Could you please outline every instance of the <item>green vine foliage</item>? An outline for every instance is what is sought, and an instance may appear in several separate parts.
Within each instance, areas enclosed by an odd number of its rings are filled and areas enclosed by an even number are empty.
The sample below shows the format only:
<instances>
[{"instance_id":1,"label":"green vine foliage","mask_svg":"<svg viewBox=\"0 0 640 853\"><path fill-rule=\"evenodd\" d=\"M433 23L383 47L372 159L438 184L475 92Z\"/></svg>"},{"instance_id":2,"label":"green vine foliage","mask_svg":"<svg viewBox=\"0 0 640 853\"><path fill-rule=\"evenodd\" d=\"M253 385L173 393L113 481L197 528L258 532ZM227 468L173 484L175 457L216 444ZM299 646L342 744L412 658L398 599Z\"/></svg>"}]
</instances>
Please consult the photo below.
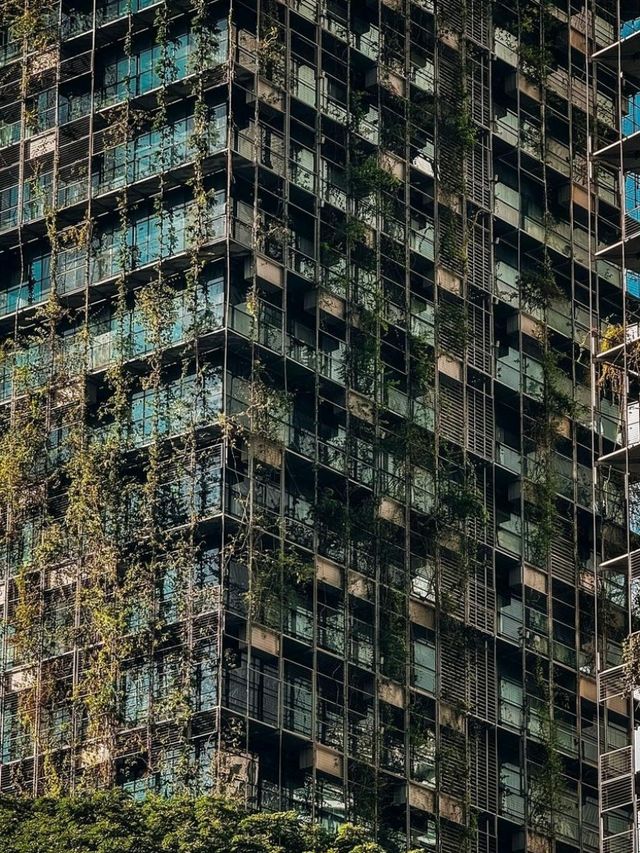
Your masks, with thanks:
<instances>
[{"instance_id":1,"label":"green vine foliage","mask_svg":"<svg viewBox=\"0 0 640 853\"><path fill-rule=\"evenodd\" d=\"M552 12L554 5L550 0L542 0L542 2L531 2L531 0L520 0L519 6L520 16L520 38L519 42L520 62L524 74L535 83L539 85L543 84L552 69L553 63L553 52L552 47L560 24Z\"/></svg>"},{"instance_id":2,"label":"green vine foliage","mask_svg":"<svg viewBox=\"0 0 640 853\"><path fill-rule=\"evenodd\" d=\"M381 614L380 639L380 650L382 657L382 668L387 676L399 682L405 682L407 654L407 637L408 627L405 614L406 608L405 596L396 590L382 587L380 607Z\"/></svg>"},{"instance_id":3,"label":"green vine foliage","mask_svg":"<svg viewBox=\"0 0 640 853\"><path fill-rule=\"evenodd\" d=\"M380 166L375 156L371 155L364 157L359 150L355 149L352 153L352 164L349 171L349 179L350 197L359 200L374 193L382 191L390 192L399 186L399 180Z\"/></svg>"},{"instance_id":4,"label":"green vine foliage","mask_svg":"<svg viewBox=\"0 0 640 853\"><path fill-rule=\"evenodd\" d=\"M280 631L286 608L295 607L299 591L311 582L313 577L313 566L292 553L279 552L275 553L255 550L253 554L253 567L250 589L246 595L249 614L253 620Z\"/></svg>"},{"instance_id":5,"label":"green vine foliage","mask_svg":"<svg viewBox=\"0 0 640 853\"><path fill-rule=\"evenodd\" d=\"M531 459L526 511L532 526L528 535L528 558L536 564L546 566L550 556L552 543L556 533L557 515L557 502L556 498L559 482L555 466L554 451L563 419L573 417L575 413L575 403L572 397L566 390L566 378L561 368L558 355L553 348L547 323L547 314L552 305L564 299L564 294L558 284L549 254L545 251L544 258L522 272L518 280L521 306L523 310L533 313L541 319L539 338L539 359L542 371L541 410L535 421L532 437L535 446Z\"/></svg>"},{"instance_id":6,"label":"green vine foliage","mask_svg":"<svg viewBox=\"0 0 640 853\"><path fill-rule=\"evenodd\" d=\"M533 311L547 311L554 300L560 298L562 294L553 272L550 260L547 256L538 266L523 272L519 277L517 282L520 293L521 303L526 310Z\"/></svg>"},{"instance_id":7,"label":"green vine foliage","mask_svg":"<svg viewBox=\"0 0 640 853\"><path fill-rule=\"evenodd\" d=\"M302 853L312 850L316 853L384 853L384 849L369 839L365 830L346 823L334 832L328 832L302 819L296 812L249 813L233 800L205 796L164 798L150 797L143 802L135 801L119 792L108 791L79 796L32 800L4 797L0 799L0 831L4 853L68 853L72 850L92 851L96 853L134 853L139 850L148 853L284 853Z\"/></svg>"},{"instance_id":8,"label":"green vine foliage","mask_svg":"<svg viewBox=\"0 0 640 853\"><path fill-rule=\"evenodd\" d=\"M118 193L115 215L116 237L113 247L117 273L111 307L110 358L102 379L89 378L94 329L89 311L64 309L57 295L58 255L62 248L93 249L90 220L60 232L56 208L35 182L34 195L42 207L50 253L51 292L46 304L36 312L36 332L18 329L14 345L2 348L3 371L13 385L15 401L0 428L0 499L3 505L4 546L11 557L10 647L14 665L29 665L26 688L19 692L16 728L21 746L18 758L40 755L32 786L51 793L67 790L75 769L56 752L57 745L72 746L73 763L81 766L75 787L112 784L116 776L116 737L123 723L123 679L133 656L149 668L166 636L167 620L160 611L158 591L167 572L178 587L176 612L194 615L193 575L201 555L194 540L198 515L194 496L174 495L162 472L169 467L178 482L196 485L196 451L204 466L207 452L198 446L184 402L165 394L168 376L166 353L175 321L176 287L184 286L191 315L198 315L198 289L204 264L200 256L208 203L202 165L210 142L201 77L217 38L205 21L205 3L194 0L193 30L199 59L192 89L196 101L192 148L194 157L192 178L188 182L198 212L188 234L189 268L179 282L158 262L151 281L134 289L128 276L135 258L128 240L131 207L126 187ZM128 99L114 109L106 146L124 145L124 172L129 171L133 137L149 125L162 133L157 168L166 167L166 86L175 78L167 3L158 8L154 21L159 58L155 71L161 81L154 114L133 109ZM185 746L192 709L192 664L185 635L185 652L164 704L173 708L172 744ZM181 380L193 376L196 397L207 383L207 365L198 358L195 321L173 366ZM142 446L134 440L131 412L133 391L149 393L149 429ZM163 221L162 248L165 255L175 250L175 233L164 206L165 185L161 176L152 214ZM132 748L153 741L158 764L166 745L155 724L164 711L148 710L145 733L132 738ZM78 649L79 669L73 681L58 671L60 660L43 660L43 649L59 653ZM13 29L28 26L24 15L37 13L33 2L9 2L2 15L23 16ZM132 315L145 342L144 352L133 351ZM199 610L213 610L219 603L197 590ZM72 323L74 335L71 353L64 348L62 334ZM183 428L177 439L162 426L177 418ZM131 30L123 40L125 54L131 54ZM180 534L167 532L179 516ZM188 630L188 619L173 634ZM48 2L37 12L46 17ZM136 356L135 372L127 363Z\"/></svg>"},{"instance_id":9,"label":"green vine foliage","mask_svg":"<svg viewBox=\"0 0 640 853\"><path fill-rule=\"evenodd\" d=\"M535 673L535 681L542 700L538 714L540 739L542 748L541 761L530 775L528 804L530 821L537 831L548 837L555 837L557 821L562 809L562 796L566 789L563 760L559 752L559 745L557 724L552 712L552 686L545 680L541 664L538 660Z\"/></svg>"},{"instance_id":10,"label":"green vine foliage","mask_svg":"<svg viewBox=\"0 0 640 853\"><path fill-rule=\"evenodd\" d=\"M631 695L637 690L640 685L640 635L635 633L628 636L623 642L622 654L623 678L626 695Z\"/></svg>"},{"instance_id":11,"label":"green vine foliage","mask_svg":"<svg viewBox=\"0 0 640 853\"><path fill-rule=\"evenodd\" d=\"M25 51L36 51L43 50L52 45L57 19L57 5L54 0L5 0L0 11L0 25L5 25L9 27L13 38L23 42Z\"/></svg>"},{"instance_id":12,"label":"green vine foliage","mask_svg":"<svg viewBox=\"0 0 640 853\"><path fill-rule=\"evenodd\" d=\"M456 354L463 351L469 343L470 333L465 303L455 303L442 301L437 306L434 319L439 344L442 350Z\"/></svg>"}]
</instances>

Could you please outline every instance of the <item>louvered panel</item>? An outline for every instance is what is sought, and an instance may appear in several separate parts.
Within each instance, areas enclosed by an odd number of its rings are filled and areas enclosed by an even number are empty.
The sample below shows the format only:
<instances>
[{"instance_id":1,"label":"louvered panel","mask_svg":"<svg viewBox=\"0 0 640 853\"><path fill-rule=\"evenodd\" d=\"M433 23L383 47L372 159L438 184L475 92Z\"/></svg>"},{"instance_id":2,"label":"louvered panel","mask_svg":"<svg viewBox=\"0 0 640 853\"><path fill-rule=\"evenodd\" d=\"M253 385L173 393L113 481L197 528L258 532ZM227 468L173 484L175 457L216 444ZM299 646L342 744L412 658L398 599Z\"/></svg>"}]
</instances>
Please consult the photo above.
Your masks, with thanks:
<instances>
[{"instance_id":1,"label":"louvered panel","mask_svg":"<svg viewBox=\"0 0 640 853\"><path fill-rule=\"evenodd\" d=\"M438 423L439 429L443 437L461 446L464 446L464 437L465 427L463 386L459 383L441 377L439 392L439 404Z\"/></svg>"},{"instance_id":2,"label":"louvered panel","mask_svg":"<svg viewBox=\"0 0 640 853\"><path fill-rule=\"evenodd\" d=\"M29 792L33 792L34 780L34 771L35 763L33 759L28 759L20 761L4 764L0 766L0 788L3 793L15 794Z\"/></svg>"},{"instance_id":3,"label":"louvered panel","mask_svg":"<svg viewBox=\"0 0 640 853\"><path fill-rule=\"evenodd\" d=\"M633 838L633 832L625 832L603 839L602 853L633 853L634 849Z\"/></svg>"},{"instance_id":4,"label":"louvered panel","mask_svg":"<svg viewBox=\"0 0 640 853\"><path fill-rule=\"evenodd\" d=\"M442 29L457 31L461 31L464 25L463 14L464 5L457 0L438 0L436 8L439 24Z\"/></svg>"},{"instance_id":5,"label":"louvered panel","mask_svg":"<svg viewBox=\"0 0 640 853\"><path fill-rule=\"evenodd\" d=\"M486 642L481 642L470 654L470 664L468 673L470 702L472 713L476 716L492 723L496 722L497 716L496 685L496 677L494 661L492 650Z\"/></svg>"},{"instance_id":6,"label":"louvered panel","mask_svg":"<svg viewBox=\"0 0 640 853\"><path fill-rule=\"evenodd\" d=\"M468 415L468 424L467 445L469 450L487 459L493 459L495 442L494 431L493 403L492 399L479 390L469 386L467 395Z\"/></svg>"},{"instance_id":7,"label":"louvered panel","mask_svg":"<svg viewBox=\"0 0 640 853\"><path fill-rule=\"evenodd\" d=\"M192 724L192 735L195 737L209 735L220 730L220 716L221 712L219 707L207 712L202 712L194 716Z\"/></svg>"},{"instance_id":8,"label":"louvered panel","mask_svg":"<svg viewBox=\"0 0 640 853\"><path fill-rule=\"evenodd\" d=\"M627 805L631 803L633 799L633 776L629 775L609 782L602 783L601 788L601 793L602 809L607 810L619 808Z\"/></svg>"},{"instance_id":9,"label":"louvered panel","mask_svg":"<svg viewBox=\"0 0 640 853\"><path fill-rule=\"evenodd\" d=\"M153 731L154 739L154 743L152 749L152 753L154 760L154 766L160 766L166 758L166 754L180 746L182 734L180 727L167 723L156 724ZM122 738L124 744L127 738Z\"/></svg>"},{"instance_id":10,"label":"louvered panel","mask_svg":"<svg viewBox=\"0 0 640 853\"><path fill-rule=\"evenodd\" d=\"M476 481L477 493L484 510L483 517L468 518L466 522L466 531L469 537L478 543L492 545L494 536L493 519L493 483L491 470L482 466L476 466Z\"/></svg>"},{"instance_id":11,"label":"louvered panel","mask_svg":"<svg viewBox=\"0 0 640 853\"><path fill-rule=\"evenodd\" d=\"M486 785L486 768L487 756L486 733L479 728L469 739L469 764L470 798L472 805L483 811L488 811L488 793Z\"/></svg>"},{"instance_id":12,"label":"louvered panel","mask_svg":"<svg viewBox=\"0 0 640 853\"><path fill-rule=\"evenodd\" d=\"M466 0L465 8L466 12L465 19L465 30L467 38L471 39L481 46L487 49L491 48L490 39L490 15L491 5L485 0Z\"/></svg>"},{"instance_id":13,"label":"louvered panel","mask_svg":"<svg viewBox=\"0 0 640 853\"><path fill-rule=\"evenodd\" d=\"M450 796L461 801L464 801L467 775L466 734L447 728L440 728L440 786L442 791Z\"/></svg>"},{"instance_id":14,"label":"louvered panel","mask_svg":"<svg viewBox=\"0 0 640 853\"><path fill-rule=\"evenodd\" d=\"M629 745L608 753L604 753L601 757L600 771L603 782L608 782L632 773L633 765L632 761L633 757L632 747ZM608 698L616 694L609 692L602 693L603 675L600 679L601 689L601 699ZM616 674L622 675L622 666L615 670Z\"/></svg>"},{"instance_id":15,"label":"louvered panel","mask_svg":"<svg viewBox=\"0 0 640 853\"><path fill-rule=\"evenodd\" d=\"M440 822L440 847L441 853L460 853L460 851L465 849L466 843L466 839L464 829L458 825L445 820Z\"/></svg>"},{"instance_id":16,"label":"louvered panel","mask_svg":"<svg viewBox=\"0 0 640 853\"><path fill-rule=\"evenodd\" d=\"M467 80L468 92L473 119L476 124L489 128L491 112L489 57L485 52L471 48L467 60L468 75Z\"/></svg>"},{"instance_id":17,"label":"louvered panel","mask_svg":"<svg viewBox=\"0 0 640 853\"><path fill-rule=\"evenodd\" d=\"M463 359L465 342L464 335L460 330L467 324L467 306L461 302L442 301L437 308L436 318L438 337L438 346L443 350L459 359Z\"/></svg>"},{"instance_id":18,"label":"louvered panel","mask_svg":"<svg viewBox=\"0 0 640 853\"><path fill-rule=\"evenodd\" d=\"M476 724L470 735L469 742L470 792L472 804L481 811L490 812L497 812L498 786L498 780L495 741L494 732L480 724Z\"/></svg>"},{"instance_id":19,"label":"louvered panel","mask_svg":"<svg viewBox=\"0 0 640 853\"><path fill-rule=\"evenodd\" d=\"M468 589L468 619L469 623L480 630L491 634L495 633L495 606L496 602L494 590L488 588L481 583L474 579L470 579Z\"/></svg>"},{"instance_id":20,"label":"louvered panel","mask_svg":"<svg viewBox=\"0 0 640 853\"><path fill-rule=\"evenodd\" d=\"M484 507L486 516L485 533L486 544L492 547L495 543L495 519L494 492L493 481L488 474L485 485L485 496Z\"/></svg>"},{"instance_id":21,"label":"louvered panel","mask_svg":"<svg viewBox=\"0 0 640 853\"><path fill-rule=\"evenodd\" d=\"M462 185L464 176L461 172L460 163L460 149L454 121L454 112L461 99L460 82L461 58L458 52L439 42L437 60L437 81L440 109L441 114L448 117L448 121L442 125L438 125L440 138L436 145L436 150L438 165L438 175L444 186L458 189ZM460 11L459 4L456 10L458 16Z\"/></svg>"},{"instance_id":22,"label":"louvered panel","mask_svg":"<svg viewBox=\"0 0 640 853\"><path fill-rule=\"evenodd\" d=\"M60 82L73 79L83 74L87 73L91 70L93 57L92 53L89 49L82 54L73 56L60 62Z\"/></svg>"},{"instance_id":23,"label":"louvered panel","mask_svg":"<svg viewBox=\"0 0 640 853\"><path fill-rule=\"evenodd\" d=\"M484 142L488 138L486 134L479 132L470 156L466 159L466 187L469 198L479 206L488 210L490 206L491 196L490 185L490 166L489 151Z\"/></svg>"},{"instance_id":24,"label":"louvered panel","mask_svg":"<svg viewBox=\"0 0 640 853\"><path fill-rule=\"evenodd\" d=\"M440 205L438 211L438 261L440 265L452 271L459 276L464 275L465 257L464 242L465 236L464 231L465 225L461 216L446 206ZM455 341L460 346L461 340Z\"/></svg>"},{"instance_id":25,"label":"louvered panel","mask_svg":"<svg viewBox=\"0 0 640 853\"><path fill-rule=\"evenodd\" d=\"M71 682L73 678L74 662L74 653L71 651L43 661L41 665L43 678L48 681L53 679L60 684L67 682Z\"/></svg>"},{"instance_id":26,"label":"louvered panel","mask_svg":"<svg viewBox=\"0 0 640 853\"><path fill-rule=\"evenodd\" d=\"M625 687L624 666L618 666L600 674L598 679L599 683L599 700L602 701L618 696L623 695L625 691ZM626 753L631 747L626 747L611 754L602 757L602 772L605 773L608 766L606 762L610 756L615 756L619 753Z\"/></svg>"},{"instance_id":27,"label":"louvered panel","mask_svg":"<svg viewBox=\"0 0 640 853\"><path fill-rule=\"evenodd\" d=\"M17 184L19 180L19 167L17 163L11 168L3 169L0 173L0 190L4 190Z\"/></svg>"},{"instance_id":28,"label":"louvered panel","mask_svg":"<svg viewBox=\"0 0 640 853\"><path fill-rule=\"evenodd\" d=\"M489 794L489 810L494 813L498 811L499 793L499 779L496 736L495 730L491 728L488 733L487 777L486 778L486 783Z\"/></svg>"},{"instance_id":29,"label":"louvered panel","mask_svg":"<svg viewBox=\"0 0 640 853\"><path fill-rule=\"evenodd\" d=\"M461 568L459 558L447 551L443 550L440 557L440 575L441 593L447 597L448 602L447 611L463 620L465 615L464 592L462 588L462 575L463 569Z\"/></svg>"},{"instance_id":30,"label":"louvered panel","mask_svg":"<svg viewBox=\"0 0 640 853\"><path fill-rule=\"evenodd\" d=\"M631 553L629 557L630 570L631 576L633 580L640 580L640 550L636 550Z\"/></svg>"},{"instance_id":31,"label":"louvered panel","mask_svg":"<svg viewBox=\"0 0 640 853\"><path fill-rule=\"evenodd\" d=\"M489 229L479 222L468 223L468 237L467 254L468 276L470 284L481 290L489 293L493 290L492 261L492 248Z\"/></svg>"},{"instance_id":32,"label":"louvered panel","mask_svg":"<svg viewBox=\"0 0 640 853\"><path fill-rule=\"evenodd\" d=\"M45 762L42 757L38 761L39 770L38 777L34 792L38 796L46 796L56 784L59 784L61 779L69 779L72 766L73 754L69 748L64 748L50 752Z\"/></svg>"},{"instance_id":33,"label":"louvered panel","mask_svg":"<svg viewBox=\"0 0 640 853\"><path fill-rule=\"evenodd\" d=\"M558 519L556 522L556 531L551 546L551 563L552 575L572 585L576 583L576 572L574 548L572 531L568 523L563 520Z\"/></svg>"},{"instance_id":34,"label":"louvered panel","mask_svg":"<svg viewBox=\"0 0 640 853\"><path fill-rule=\"evenodd\" d=\"M468 336L468 361L473 367L491 375L492 358L491 315L478 306L469 303L467 315L467 319L469 331Z\"/></svg>"},{"instance_id":35,"label":"louvered panel","mask_svg":"<svg viewBox=\"0 0 640 853\"><path fill-rule=\"evenodd\" d=\"M219 619L218 615L215 611L204 616L201 616L194 621L193 626L193 639L195 643L202 640L211 640L217 638L219 631Z\"/></svg>"},{"instance_id":36,"label":"louvered panel","mask_svg":"<svg viewBox=\"0 0 640 853\"><path fill-rule=\"evenodd\" d=\"M467 699L467 664L464 643L463 625L457 625L454 634L451 627L442 630L441 656L441 689L443 698L451 704L466 703Z\"/></svg>"},{"instance_id":37,"label":"louvered panel","mask_svg":"<svg viewBox=\"0 0 640 853\"><path fill-rule=\"evenodd\" d=\"M438 56L438 76L437 80L441 97L448 97L452 100L459 92L459 77L461 61L459 53L446 45L442 42L438 42L438 47L439 51ZM451 3L452 6L456 4Z\"/></svg>"}]
</instances>

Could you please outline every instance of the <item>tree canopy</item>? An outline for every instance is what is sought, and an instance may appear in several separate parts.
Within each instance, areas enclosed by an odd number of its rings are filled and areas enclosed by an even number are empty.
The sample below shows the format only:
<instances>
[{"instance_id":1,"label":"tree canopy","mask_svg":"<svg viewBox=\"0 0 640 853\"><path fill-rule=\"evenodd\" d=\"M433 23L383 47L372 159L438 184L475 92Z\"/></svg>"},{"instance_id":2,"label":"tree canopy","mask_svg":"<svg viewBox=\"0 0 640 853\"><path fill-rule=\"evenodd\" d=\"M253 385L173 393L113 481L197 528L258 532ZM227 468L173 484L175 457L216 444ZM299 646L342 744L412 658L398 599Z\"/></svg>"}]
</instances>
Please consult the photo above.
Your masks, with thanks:
<instances>
[{"instance_id":1,"label":"tree canopy","mask_svg":"<svg viewBox=\"0 0 640 853\"><path fill-rule=\"evenodd\" d=\"M89 793L66 797L32 799L9 796L0 796L0 836L2 853L385 853L379 845L371 841L365 831L346 823L333 833L305 820L295 812L251 813L235 802L223 798L178 796L167 798L151 796L142 801L135 800L120 791Z\"/></svg>"}]
</instances>

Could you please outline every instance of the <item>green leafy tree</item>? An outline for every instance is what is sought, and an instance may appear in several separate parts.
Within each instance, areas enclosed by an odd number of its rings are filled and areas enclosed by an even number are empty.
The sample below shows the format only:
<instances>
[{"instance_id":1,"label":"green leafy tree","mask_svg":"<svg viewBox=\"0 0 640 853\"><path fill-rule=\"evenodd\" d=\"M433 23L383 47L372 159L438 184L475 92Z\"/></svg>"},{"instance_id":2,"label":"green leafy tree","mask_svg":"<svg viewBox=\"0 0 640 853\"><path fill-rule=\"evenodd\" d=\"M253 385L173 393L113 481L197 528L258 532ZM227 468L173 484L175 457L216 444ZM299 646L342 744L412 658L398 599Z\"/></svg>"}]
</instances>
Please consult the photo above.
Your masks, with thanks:
<instances>
[{"instance_id":1,"label":"green leafy tree","mask_svg":"<svg viewBox=\"0 0 640 853\"><path fill-rule=\"evenodd\" d=\"M70 797L31 799L5 796L0 798L0 833L2 853L141 853L384 853L383 849L369 838L363 829L346 824L333 834L304 819L295 812L251 813L234 801L219 797L178 796L167 798L151 796L143 801L135 801L119 790L83 794Z\"/></svg>"}]
</instances>

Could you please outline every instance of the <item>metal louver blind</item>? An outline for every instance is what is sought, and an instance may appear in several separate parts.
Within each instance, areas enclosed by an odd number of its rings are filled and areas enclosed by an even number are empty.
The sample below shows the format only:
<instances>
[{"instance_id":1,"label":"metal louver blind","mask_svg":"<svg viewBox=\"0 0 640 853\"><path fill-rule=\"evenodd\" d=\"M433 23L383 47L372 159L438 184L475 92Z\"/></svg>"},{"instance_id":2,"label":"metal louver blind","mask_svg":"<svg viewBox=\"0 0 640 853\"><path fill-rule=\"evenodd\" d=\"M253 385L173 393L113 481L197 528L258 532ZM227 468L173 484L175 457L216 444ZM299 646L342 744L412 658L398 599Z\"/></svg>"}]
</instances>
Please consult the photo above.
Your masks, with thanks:
<instances>
[{"instance_id":1,"label":"metal louver blind","mask_svg":"<svg viewBox=\"0 0 640 853\"><path fill-rule=\"evenodd\" d=\"M447 728L440 728L440 735L441 773L440 778L441 790L459 800L464 800L467 776L466 735L460 732Z\"/></svg>"},{"instance_id":2,"label":"metal louver blind","mask_svg":"<svg viewBox=\"0 0 640 853\"><path fill-rule=\"evenodd\" d=\"M467 193L471 200L484 209L488 210L491 202L489 150L487 146L487 133L479 132L470 155L466 161L466 183Z\"/></svg>"},{"instance_id":3,"label":"metal louver blind","mask_svg":"<svg viewBox=\"0 0 640 853\"><path fill-rule=\"evenodd\" d=\"M459 826L443 819L440 824L440 831L441 853L459 853L465 846L464 830Z\"/></svg>"},{"instance_id":4,"label":"metal louver blind","mask_svg":"<svg viewBox=\"0 0 640 853\"><path fill-rule=\"evenodd\" d=\"M488 54L478 50L470 50L467 58L468 80L468 94L474 122L488 128L490 121L490 91L489 58Z\"/></svg>"},{"instance_id":5,"label":"metal louver blind","mask_svg":"<svg viewBox=\"0 0 640 853\"><path fill-rule=\"evenodd\" d=\"M492 399L479 390L472 388L468 388L468 433L467 446L470 451L488 459L493 457L495 441L493 407Z\"/></svg>"},{"instance_id":6,"label":"metal louver blind","mask_svg":"<svg viewBox=\"0 0 640 853\"><path fill-rule=\"evenodd\" d=\"M469 680L470 700L473 714L478 717L491 723L497 722L496 682L495 663L490 647L486 641L478 641L477 647L470 652Z\"/></svg>"},{"instance_id":7,"label":"metal louver blind","mask_svg":"<svg viewBox=\"0 0 640 853\"><path fill-rule=\"evenodd\" d=\"M490 42L490 15L491 5L484 0L467 0L466 5L466 15L465 28L467 37L473 40L483 47L488 49L491 47Z\"/></svg>"},{"instance_id":8,"label":"metal louver blind","mask_svg":"<svg viewBox=\"0 0 640 853\"><path fill-rule=\"evenodd\" d=\"M495 632L495 591L486 587L485 585L472 578L469 583L469 591L468 595L469 603L469 613L468 617L470 624L482 631L492 634Z\"/></svg>"},{"instance_id":9,"label":"metal louver blind","mask_svg":"<svg viewBox=\"0 0 640 853\"><path fill-rule=\"evenodd\" d=\"M464 399L463 386L459 383L441 376L439 392L439 428L443 437L461 446L464 445L465 424L464 419Z\"/></svg>"},{"instance_id":10,"label":"metal louver blind","mask_svg":"<svg viewBox=\"0 0 640 853\"><path fill-rule=\"evenodd\" d=\"M457 0L438 0L436 10L439 17L441 26L445 25L449 28L457 31L462 29L463 25L463 13L464 5Z\"/></svg>"},{"instance_id":11,"label":"metal louver blind","mask_svg":"<svg viewBox=\"0 0 640 853\"><path fill-rule=\"evenodd\" d=\"M492 360L492 320L490 311L486 310L485 306L470 303L468 311L469 335L469 364L489 375L491 374Z\"/></svg>"},{"instance_id":12,"label":"metal louver blind","mask_svg":"<svg viewBox=\"0 0 640 853\"><path fill-rule=\"evenodd\" d=\"M471 798L472 803L481 811L492 812L497 811L497 793L498 781L495 740L495 733L480 724L476 724L474 731L470 734L469 743Z\"/></svg>"},{"instance_id":13,"label":"metal louver blind","mask_svg":"<svg viewBox=\"0 0 640 853\"><path fill-rule=\"evenodd\" d=\"M467 658L465 629L460 623L442 628L440 663L441 687L443 699L451 704L466 703L467 699ZM455 620L450 620L452 624Z\"/></svg>"},{"instance_id":14,"label":"metal louver blind","mask_svg":"<svg viewBox=\"0 0 640 853\"><path fill-rule=\"evenodd\" d=\"M574 549L573 532L569 523L563 520L557 519L556 521L554 538L551 544L551 557L552 575L565 582L573 585L576 581L576 569Z\"/></svg>"},{"instance_id":15,"label":"metal louver blind","mask_svg":"<svg viewBox=\"0 0 640 853\"><path fill-rule=\"evenodd\" d=\"M440 583L443 594L450 598L450 607L451 613L461 619L465 617L465 602L466 590L462 588L464 583L461 577L462 571L458 557L443 549L440 558Z\"/></svg>"},{"instance_id":16,"label":"metal louver blind","mask_svg":"<svg viewBox=\"0 0 640 853\"><path fill-rule=\"evenodd\" d=\"M468 224L468 245L467 254L468 276L470 284L491 294L493 287L493 281L491 264L492 250L489 229L479 221Z\"/></svg>"}]
</instances>

